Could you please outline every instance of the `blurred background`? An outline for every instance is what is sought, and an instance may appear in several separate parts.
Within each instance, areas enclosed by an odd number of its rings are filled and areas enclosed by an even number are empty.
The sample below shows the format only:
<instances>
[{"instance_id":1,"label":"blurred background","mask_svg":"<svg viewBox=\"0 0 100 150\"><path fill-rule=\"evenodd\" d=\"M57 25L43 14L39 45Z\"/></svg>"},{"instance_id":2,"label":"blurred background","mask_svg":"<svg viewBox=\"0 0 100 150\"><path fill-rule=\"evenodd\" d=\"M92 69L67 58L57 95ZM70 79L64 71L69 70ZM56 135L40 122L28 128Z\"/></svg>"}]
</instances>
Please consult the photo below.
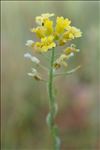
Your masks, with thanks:
<instances>
[{"instance_id":1,"label":"blurred background","mask_svg":"<svg viewBox=\"0 0 100 150\"><path fill-rule=\"evenodd\" d=\"M29 52L33 52L25 46L26 41L30 39L34 39L34 35L30 32L30 28L36 25L35 24L34 18L42 13L54 13L58 16L63 16L68 18L72 20L72 23L75 27L80 28L83 33L83 37L73 41L81 51L71 60L68 69L81 65L82 67L81 69L71 75L67 76L57 77L55 84L57 90L57 94L56 98L59 108L59 112L56 121L60 129L60 134L62 141L62 150L87 150L91 149L95 150L100 149L99 127L100 123L99 118L100 101L99 80L99 58L100 60L99 45L99 2L71 1L73 2L61 1L63 2L43 1L36 2L28 1L6 1L1 3L1 23L2 47L1 55L2 79L2 102L1 100L2 108L2 113L1 117L2 127L2 150L52 150L51 139L50 135L45 119L47 115L49 110L48 103L48 98L47 91L45 83L38 82L27 76L27 72L30 72L32 66L31 62L24 59L24 53ZM41 56L38 56L45 65L46 63L45 58Z\"/></svg>"}]
</instances>

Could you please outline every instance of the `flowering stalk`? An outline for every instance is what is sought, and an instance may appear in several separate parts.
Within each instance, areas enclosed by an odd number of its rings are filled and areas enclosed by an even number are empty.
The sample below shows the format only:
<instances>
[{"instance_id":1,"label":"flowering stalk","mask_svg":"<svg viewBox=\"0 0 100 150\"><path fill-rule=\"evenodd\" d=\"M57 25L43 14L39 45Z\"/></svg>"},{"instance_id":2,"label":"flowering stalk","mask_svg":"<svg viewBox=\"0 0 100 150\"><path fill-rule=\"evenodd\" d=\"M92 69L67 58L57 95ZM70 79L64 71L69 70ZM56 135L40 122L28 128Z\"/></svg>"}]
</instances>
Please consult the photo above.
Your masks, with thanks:
<instances>
[{"instance_id":1,"label":"flowering stalk","mask_svg":"<svg viewBox=\"0 0 100 150\"><path fill-rule=\"evenodd\" d=\"M57 112L57 105L55 101L54 87L53 82L53 78L54 76L53 71L54 57L55 51L54 47L51 51L51 60L50 64L49 77L48 84L48 88L49 102L50 112L47 117L47 122L50 129L51 134L53 142L54 148L54 150L59 150L60 148L60 139L59 139L57 131L58 129L55 123L55 116Z\"/></svg>"},{"instance_id":2,"label":"flowering stalk","mask_svg":"<svg viewBox=\"0 0 100 150\"><path fill-rule=\"evenodd\" d=\"M26 46L30 47L35 52L41 54L42 54L47 58L45 59L50 60L50 69L48 70L45 66L41 64L41 62L37 57L33 56L29 53L26 53L24 56L25 58L30 59L34 66L31 71L31 72L27 74L35 79L35 80L40 81L46 81L44 82L49 84L48 85L49 105L50 111L47 117L47 123L49 127L51 133L53 144L53 146L54 150L60 150L60 146L61 144L59 136L58 129L57 125L55 123L55 119L57 112L57 105L55 100L54 85L54 78L57 76L61 75L65 75L70 74L74 72L80 68L80 66L77 67L69 71L66 68L66 71L64 72L59 72L60 68L67 67L69 62L67 61L72 57L73 57L75 53L79 52L79 49L76 48L76 45L72 44L67 47L64 49L62 51L56 59L55 58L55 48L60 47L61 47L67 43L67 45L70 41L75 39L81 37L82 33L79 29L73 26L71 26L71 22L68 18L60 17L56 17L56 19L54 23L50 18L54 16L53 12L52 14L46 13L36 17L36 23L39 25L35 28L32 28L31 31L35 33L38 39L38 41L29 40L26 42ZM49 71L48 77L48 81L44 78L39 70L39 67L47 72ZM49 58L44 54L48 52L49 51L51 52L51 56Z\"/></svg>"},{"instance_id":3,"label":"flowering stalk","mask_svg":"<svg viewBox=\"0 0 100 150\"><path fill-rule=\"evenodd\" d=\"M53 88L53 68L54 58L54 54L55 52L54 47L51 51L51 57L50 68L49 75L48 88L48 92L50 100L50 109L52 118L54 118L54 114L53 116L54 112L54 105L53 105L55 101L54 93Z\"/></svg>"}]
</instances>

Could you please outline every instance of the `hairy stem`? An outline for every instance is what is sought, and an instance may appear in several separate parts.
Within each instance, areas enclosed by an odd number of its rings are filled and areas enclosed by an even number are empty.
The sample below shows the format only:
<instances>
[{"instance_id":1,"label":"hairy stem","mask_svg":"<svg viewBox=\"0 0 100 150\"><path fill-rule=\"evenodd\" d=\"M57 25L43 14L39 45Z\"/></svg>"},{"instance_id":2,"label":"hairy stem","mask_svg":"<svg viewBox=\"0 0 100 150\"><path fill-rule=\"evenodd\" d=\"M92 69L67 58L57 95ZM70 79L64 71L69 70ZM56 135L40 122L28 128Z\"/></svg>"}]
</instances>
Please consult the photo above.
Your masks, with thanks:
<instances>
[{"instance_id":1,"label":"hairy stem","mask_svg":"<svg viewBox=\"0 0 100 150\"><path fill-rule=\"evenodd\" d=\"M57 106L55 100L54 90L53 79L54 75L53 77L53 67L54 59L55 55L54 57L55 53L55 49L53 48L51 52L51 60L50 65L49 76L48 87L49 101L50 113L49 113L47 118L47 122L49 126L53 142L53 144L54 150L60 150L60 140L58 136L58 129L55 123L55 116L57 112Z\"/></svg>"}]
</instances>

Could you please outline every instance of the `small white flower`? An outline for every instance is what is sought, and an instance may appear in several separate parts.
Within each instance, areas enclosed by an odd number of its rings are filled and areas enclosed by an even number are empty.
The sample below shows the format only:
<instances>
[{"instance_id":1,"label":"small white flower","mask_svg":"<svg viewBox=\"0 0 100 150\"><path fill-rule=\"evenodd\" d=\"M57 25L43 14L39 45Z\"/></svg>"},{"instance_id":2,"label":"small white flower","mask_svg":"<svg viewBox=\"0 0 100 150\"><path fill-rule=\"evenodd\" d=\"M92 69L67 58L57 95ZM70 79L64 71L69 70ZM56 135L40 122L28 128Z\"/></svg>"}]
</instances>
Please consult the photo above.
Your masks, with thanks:
<instances>
[{"instance_id":1,"label":"small white flower","mask_svg":"<svg viewBox=\"0 0 100 150\"><path fill-rule=\"evenodd\" d=\"M34 43L34 41L32 40L28 40L25 45L31 47Z\"/></svg>"},{"instance_id":2,"label":"small white flower","mask_svg":"<svg viewBox=\"0 0 100 150\"><path fill-rule=\"evenodd\" d=\"M34 68L32 68L32 72L28 73L27 74L32 77L34 77L34 79L39 80L37 81L43 80L41 76L39 75L38 71Z\"/></svg>"},{"instance_id":3,"label":"small white flower","mask_svg":"<svg viewBox=\"0 0 100 150\"><path fill-rule=\"evenodd\" d=\"M29 53L25 53L24 56L26 58L31 58L31 54Z\"/></svg>"},{"instance_id":4,"label":"small white flower","mask_svg":"<svg viewBox=\"0 0 100 150\"><path fill-rule=\"evenodd\" d=\"M26 73L30 76L34 76L33 77L37 75L38 72L37 71L35 68L32 68L32 72L30 73Z\"/></svg>"},{"instance_id":5,"label":"small white flower","mask_svg":"<svg viewBox=\"0 0 100 150\"><path fill-rule=\"evenodd\" d=\"M37 58L33 56L31 57L31 61L37 64L41 63L39 62L41 61Z\"/></svg>"},{"instance_id":6,"label":"small white flower","mask_svg":"<svg viewBox=\"0 0 100 150\"><path fill-rule=\"evenodd\" d=\"M40 60L34 56L33 57L30 53L26 53L25 52L24 57L29 59L33 62L37 64L41 63L40 62Z\"/></svg>"},{"instance_id":7,"label":"small white flower","mask_svg":"<svg viewBox=\"0 0 100 150\"><path fill-rule=\"evenodd\" d=\"M29 77L30 76L34 77L34 74L32 73L27 73Z\"/></svg>"}]
</instances>

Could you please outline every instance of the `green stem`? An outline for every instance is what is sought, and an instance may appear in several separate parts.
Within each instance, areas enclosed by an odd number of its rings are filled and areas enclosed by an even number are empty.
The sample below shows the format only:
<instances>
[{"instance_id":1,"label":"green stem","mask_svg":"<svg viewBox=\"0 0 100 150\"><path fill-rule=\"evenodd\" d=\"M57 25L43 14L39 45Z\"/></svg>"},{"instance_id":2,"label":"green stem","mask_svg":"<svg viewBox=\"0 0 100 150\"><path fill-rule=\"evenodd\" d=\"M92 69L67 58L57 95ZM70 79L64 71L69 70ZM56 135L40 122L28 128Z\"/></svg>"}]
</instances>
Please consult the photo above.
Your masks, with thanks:
<instances>
[{"instance_id":1,"label":"green stem","mask_svg":"<svg viewBox=\"0 0 100 150\"><path fill-rule=\"evenodd\" d=\"M49 76L48 88L49 92L50 104L50 110L52 114L53 117L54 109L54 104L55 100L54 97L53 84L53 66L54 60L54 56L55 52L53 47L51 57L50 67Z\"/></svg>"},{"instance_id":2,"label":"green stem","mask_svg":"<svg viewBox=\"0 0 100 150\"><path fill-rule=\"evenodd\" d=\"M53 73L53 67L54 59L55 55L54 57L55 53L55 49L53 48L51 52L51 56L50 59L51 57L50 67L49 74L48 89L49 99L50 99L49 101L50 113L49 113L47 118L47 122L49 126L53 142L53 144L54 150L60 150L60 140L58 136L58 129L55 123L55 116L57 112L57 106L55 102L54 88L53 81L53 76L54 78Z\"/></svg>"}]
</instances>

